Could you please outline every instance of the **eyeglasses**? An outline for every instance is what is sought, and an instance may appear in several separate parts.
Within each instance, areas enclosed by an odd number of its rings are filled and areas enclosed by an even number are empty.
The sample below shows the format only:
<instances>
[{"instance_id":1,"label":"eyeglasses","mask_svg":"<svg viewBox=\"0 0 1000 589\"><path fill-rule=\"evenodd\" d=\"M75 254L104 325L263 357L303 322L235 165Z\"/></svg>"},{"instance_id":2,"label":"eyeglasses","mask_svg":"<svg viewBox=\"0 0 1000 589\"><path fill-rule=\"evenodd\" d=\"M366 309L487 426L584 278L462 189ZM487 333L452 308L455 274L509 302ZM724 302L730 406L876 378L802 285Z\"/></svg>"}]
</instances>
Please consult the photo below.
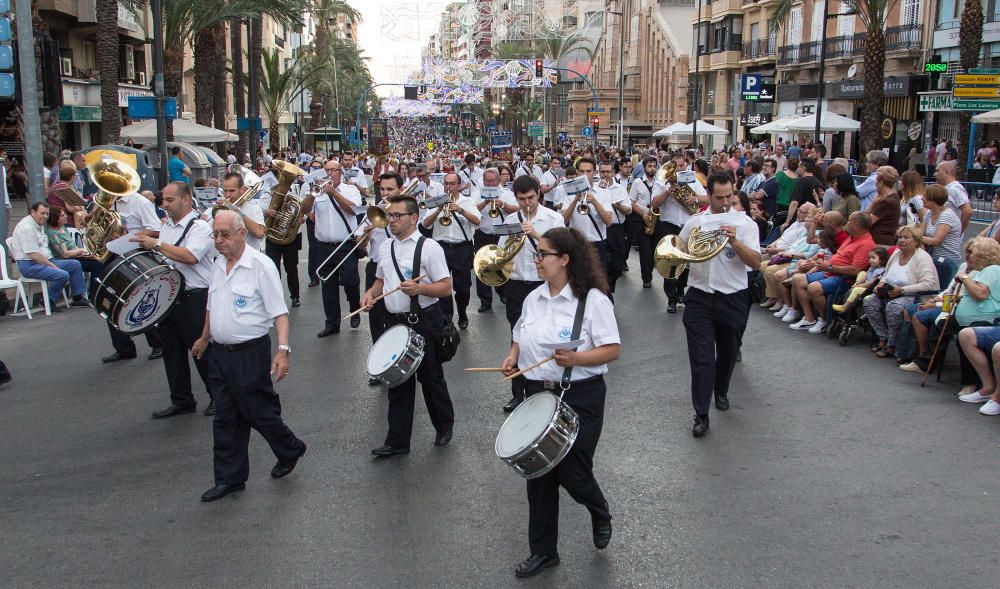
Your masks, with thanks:
<instances>
[{"instance_id":1,"label":"eyeglasses","mask_svg":"<svg viewBox=\"0 0 1000 589\"><path fill-rule=\"evenodd\" d=\"M417 213L387 213L386 216L389 220L393 221L397 221L406 216L411 216Z\"/></svg>"},{"instance_id":2,"label":"eyeglasses","mask_svg":"<svg viewBox=\"0 0 1000 589\"><path fill-rule=\"evenodd\" d=\"M547 252L537 251L533 255L534 259L538 262L542 262L546 256L559 256L563 254L551 252Z\"/></svg>"},{"instance_id":3,"label":"eyeglasses","mask_svg":"<svg viewBox=\"0 0 1000 589\"><path fill-rule=\"evenodd\" d=\"M234 232L228 231L217 231L211 233L210 236L213 240L220 238L227 240L239 231Z\"/></svg>"}]
</instances>

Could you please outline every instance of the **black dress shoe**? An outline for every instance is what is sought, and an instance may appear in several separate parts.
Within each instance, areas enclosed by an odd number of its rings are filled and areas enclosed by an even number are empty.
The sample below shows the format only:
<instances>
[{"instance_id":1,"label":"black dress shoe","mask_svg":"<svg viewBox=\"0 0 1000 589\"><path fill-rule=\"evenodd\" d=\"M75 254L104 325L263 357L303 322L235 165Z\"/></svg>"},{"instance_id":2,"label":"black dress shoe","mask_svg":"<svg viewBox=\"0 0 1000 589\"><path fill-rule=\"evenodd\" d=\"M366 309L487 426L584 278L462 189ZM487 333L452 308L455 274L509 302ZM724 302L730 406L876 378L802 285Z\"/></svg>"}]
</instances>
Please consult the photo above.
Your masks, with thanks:
<instances>
[{"instance_id":1,"label":"black dress shoe","mask_svg":"<svg viewBox=\"0 0 1000 589\"><path fill-rule=\"evenodd\" d=\"M649 281L645 281L642 286L643 288L647 288L647 289L652 287L652 283Z\"/></svg>"},{"instance_id":2,"label":"black dress shoe","mask_svg":"<svg viewBox=\"0 0 1000 589\"><path fill-rule=\"evenodd\" d=\"M715 404L716 408L720 411L726 411L730 408L730 404L727 395L716 395L715 400Z\"/></svg>"},{"instance_id":3,"label":"black dress shoe","mask_svg":"<svg viewBox=\"0 0 1000 589\"><path fill-rule=\"evenodd\" d=\"M504 295L500 295L499 297L501 304L507 305L506 304L506 296Z\"/></svg>"},{"instance_id":4,"label":"black dress shoe","mask_svg":"<svg viewBox=\"0 0 1000 589\"><path fill-rule=\"evenodd\" d=\"M360 315L354 315L350 320L350 328L355 329L359 327L361 322L361 318Z\"/></svg>"},{"instance_id":5,"label":"black dress shoe","mask_svg":"<svg viewBox=\"0 0 1000 589\"><path fill-rule=\"evenodd\" d=\"M544 569L557 566L560 562L558 555L553 556L539 555L531 555L529 558L518 564L515 570L516 577L525 578L536 575Z\"/></svg>"},{"instance_id":6,"label":"black dress shoe","mask_svg":"<svg viewBox=\"0 0 1000 589\"><path fill-rule=\"evenodd\" d=\"M708 415L702 416L695 415L694 425L692 429L692 433L694 437L701 437L705 435L709 429L709 419Z\"/></svg>"},{"instance_id":7,"label":"black dress shoe","mask_svg":"<svg viewBox=\"0 0 1000 589\"><path fill-rule=\"evenodd\" d=\"M216 415L216 408L214 400L210 400L209 404L206 408L203 413L204 416L212 416Z\"/></svg>"},{"instance_id":8,"label":"black dress shoe","mask_svg":"<svg viewBox=\"0 0 1000 589\"><path fill-rule=\"evenodd\" d=\"M88 301L83 299L73 300L69 303L70 308L88 308L92 306Z\"/></svg>"},{"instance_id":9,"label":"black dress shoe","mask_svg":"<svg viewBox=\"0 0 1000 589\"><path fill-rule=\"evenodd\" d=\"M164 409L152 412L152 419L161 419L183 414L192 413L196 412L196 407L193 406L184 408L176 406L172 404Z\"/></svg>"},{"instance_id":10,"label":"black dress shoe","mask_svg":"<svg viewBox=\"0 0 1000 589\"><path fill-rule=\"evenodd\" d=\"M677 302L674 300L668 300L667 312L673 314L677 313Z\"/></svg>"},{"instance_id":11,"label":"black dress shoe","mask_svg":"<svg viewBox=\"0 0 1000 589\"><path fill-rule=\"evenodd\" d=\"M317 337L321 338L340 333L339 327L327 327L318 333L317 332Z\"/></svg>"},{"instance_id":12,"label":"black dress shoe","mask_svg":"<svg viewBox=\"0 0 1000 589\"><path fill-rule=\"evenodd\" d=\"M201 497L201 502L211 502L222 498L234 492L245 490L245 483L239 483L230 485L220 484L215 486L204 493Z\"/></svg>"},{"instance_id":13,"label":"black dress shoe","mask_svg":"<svg viewBox=\"0 0 1000 589\"><path fill-rule=\"evenodd\" d=\"M102 363L111 363L116 362L122 360L132 359L136 358L136 355L123 354L119 352L116 352L111 355L102 358Z\"/></svg>"},{"instance_id":14,"label":"black dress shoe","mask_svg":"<svg viewBox=\"0 0 1000 589\"><path fill-rule=\"evenodd\" d=\"M368 385L371 386L375 386L381 384L382 382L381 380L375 377L369 377L368 380Z\"/></svg>"},{"instance_id":15,"label":"black dress shoe","mask_svg":"<svg viewBox=\"0 0 1000 589\"><path fill-rule=\"evenodd\" d=\"M514 396L507 404L503 406L503 410L505 413L509 413L515 410L520 404L523 400L523 398L518 396Z\"/></svg>"},{"instance_id":16,"label":"black dress shoe","mask_svg":"<svg viewBox=\"0 0 1000 589\"><path fill-rule=\"evenodd\" d=\"M162 358L163 355L162 348L152 348L152 349L148 357L149 360L156 360Z\"/></svg>"},{"instance_id":17,"label":"black dress shoe","mask_svg":"<svg viewBox=\"0 0 1000 589\"><path fill-rule=\"evenodd\" d=\"M461 330L466 330L468 327L469 321L467 317L463 317L458 319L458 328Z\"/></svg>"},{"instance_id":18,"label":"black dress shoe","mask_svg":"<svg viewBox=\"0 0 1000 589\"><path fill-rule=\"evenodd\" d=\"M308 287L314 287L319 285L319 283L318 279L313 279L308 283Z\"/></svg>"},{"instance_id":19,"label":"black dress shoe","mask_svg":"<svg viewBox=\"0 0 1000 589\"><path fill-rule=\"evenodd\" d=\"M487 313L492 312L492 306L488 304L481 304L477 311L479 313Z\"/></svg>"},{"instance_id":20,"label":"black dress shoe","mask_svg":"<svg viewBox=\"0 0 1000 589\"><path fill-rule=\"evenodd\" d=\"M300 307L300 299L297 297L291 299L291 306L294 308Z\"/></svg>"},{"instance_id":21,"label":"black dress shoe","mask_svg":"<svg viewBox=\"0 0 1000 589\"><path fill-rule=\"evenodd\" d=\"M305 454L307 448L303 443L303 447L300 453L290 462L283 462L279 460L272 469L271 474L272 478L281 478L291 473L294 469L299 459Z\"/></svg>"},{"instance_id":22,"label":"black dress shoe","mask_svg":"<svg viewBox=\"0 0 1000 589\"><path fill-rule=\"evenodd\" d=\"M377 457L387 457L395 455L409 454L409 448L398 448L387 445L384 445L380 447L372 450L371 454Z\"/></svg>"},{"instance_id":23,"label":"black dress shoe","mask_svg":"<svg viewBox=\"0 0 1000 589\"><path fill-rule=\"evenodd\" d=\"M612 526L611 521L607 520L592 520L593 537L593 541L596 548L603 549L607 547L612 536Z\"/></svg>"},{"instance_id":24,"label":"black dress shoe","mask_svg":"<svg viewBox=\"0 0 1000 589\"><path fill-rule=\"evenodd\" d=\"M742 361L742 354L741 350L738 350L736 354L736 361L737 363L741 363Z\"/></svg>"},{"instance_id":25,"label":"black dress shoe","mask_svg":"<svg viewBox=\"0 0 1000 589\"><path fill-rule=\"evenodd\" d=\"M445 446L451 441L452 437L452 431L441 433L437 433L434 442L434 446Z\"/></svg>"}]
</instances>

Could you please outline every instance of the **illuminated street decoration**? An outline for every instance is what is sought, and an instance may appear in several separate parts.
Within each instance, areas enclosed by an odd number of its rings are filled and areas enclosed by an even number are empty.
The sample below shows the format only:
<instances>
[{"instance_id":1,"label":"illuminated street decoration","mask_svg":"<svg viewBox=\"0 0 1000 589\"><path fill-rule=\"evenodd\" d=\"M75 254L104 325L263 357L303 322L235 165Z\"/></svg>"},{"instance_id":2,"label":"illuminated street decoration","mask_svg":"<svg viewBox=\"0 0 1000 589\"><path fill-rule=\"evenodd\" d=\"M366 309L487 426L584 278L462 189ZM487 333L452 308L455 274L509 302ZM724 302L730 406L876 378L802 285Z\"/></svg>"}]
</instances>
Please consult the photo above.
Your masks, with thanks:
<instances>
[{"instance_id":1,"label":"illuminated street decoration","mask_svg":"<svg viewBox=\"0 0 1000 589\"><path fill-rule=\"evenodd\" d=\"M557 71L551 68L555 65L551 60L544 60L544 76L535 77L534 59L502 60L451 60L435 59L425 61L422 70L418 75L423 77L410 82L430 86L495 88L528 88L535 87L550 88Z\"/></svg>"},{"instance_id":2,"label":"illuminated street decoration","mask_svg":"<svg viewBox=\"0 0 1000 589\"><path fill-rule=\"evenodd\" d=\"M418 96L419 100L445 104L481 104L484 100L484 89L471 86L451 87L443 86L439 87L433 86L427 86L425 94Z\"/></svg>"}]
</instances>

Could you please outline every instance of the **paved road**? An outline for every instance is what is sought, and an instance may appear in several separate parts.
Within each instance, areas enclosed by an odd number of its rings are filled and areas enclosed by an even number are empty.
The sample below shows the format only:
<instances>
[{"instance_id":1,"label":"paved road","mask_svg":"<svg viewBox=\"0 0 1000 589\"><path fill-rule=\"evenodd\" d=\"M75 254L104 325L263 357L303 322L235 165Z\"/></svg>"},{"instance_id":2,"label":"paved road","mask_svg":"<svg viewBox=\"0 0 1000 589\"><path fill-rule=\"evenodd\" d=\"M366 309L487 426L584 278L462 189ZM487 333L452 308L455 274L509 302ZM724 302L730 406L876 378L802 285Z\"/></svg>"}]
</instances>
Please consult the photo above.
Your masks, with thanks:
<instances>
[{"instance_id":1,"label":"paved road","mask_svg":"<svg viewBox=\"0 0 1000 589\"><path fill-rule=\"evenodd\" d=\"M365 386L362 362L371 344L366 327L317 341L322 315L318 289L307 289L292 318L292 379L280 386L287 422L310 446L296 473L278 482L268 477L274 458L259 435L252 438L252 471L246 492L206 505L197 499L212 483L210 419L197 414L153 422L147 416L168 402L162 363L138 359L108 367L98 360L111 349L104 325L92 311L74 310L52 318L0 318L0 356L15 372L15 381L0 389L0 423L5 451L0 459L0 587L160 587L240 585L258 587L989 587L998 579L997 436L1000 420L983 417L955 399L956 371L948 372L945 383L918 389L916 377L872 356L859 341L844 349L820 337L790 331L755 308L727 414L712 413L712 432L702 440L692 439L688 364L680 317L666 315L662 292L640 289L635 267L619 288L618 315L624 340L623 357L611 369L605 431L596 456L596 471L610 501L616 530L610 548L598 553L591 544L589 516L563 494L560 566L526 582L515 579L512 566L527 555L525 483L492 454L507 392L488 376L467 376L463 366L496 364L506 351L507 327L501 311L473 318L458 358L446 367L458 418L455 439L447 448L432 447L433 430L419 402L411 455L374 462L367 452L384 438L385 390Z\"/></svg>"}]
</instances>

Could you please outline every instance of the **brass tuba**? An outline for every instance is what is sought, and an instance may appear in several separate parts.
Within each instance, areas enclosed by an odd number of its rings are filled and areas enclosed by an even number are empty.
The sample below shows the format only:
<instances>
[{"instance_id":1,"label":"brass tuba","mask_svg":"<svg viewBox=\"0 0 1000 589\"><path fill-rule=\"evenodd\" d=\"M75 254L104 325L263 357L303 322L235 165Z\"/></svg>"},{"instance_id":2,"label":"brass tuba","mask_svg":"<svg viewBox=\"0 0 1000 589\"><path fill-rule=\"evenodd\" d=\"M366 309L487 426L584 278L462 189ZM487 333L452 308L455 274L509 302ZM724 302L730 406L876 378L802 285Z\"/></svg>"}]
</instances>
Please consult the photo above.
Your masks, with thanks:
<instances>
[{"instance_id":1,"label":"brass tuba","mask_svg":"<svg viewBox=\"0 0 1000 589\"><path fill-rule=\"evenodd\" d=\"M729 237L722 230L701 231L700 227L693 227L686 244L678 235L668 235L661 239L654 250L654 266L658 273L668 279L677 279L687 268L688 264L705 262L717 256L729 243Z\"/></svg>"},{"instance_id":2,"label":"brass tuba","mask_svg":"<svg viewBox=\"0 0 1000 589\"><path fill-rule=\"evenodd\" d=\"M273 166L277 176L278 182L271 190L271 197L270 208L277 212L274 217L265 216L265 235L268 240L278 245L286 245L295 240L299 227L303 221L303 213L300 199L289 192L292 183L299 177L306 174L303 170L290 162L282 161L274 161Z\"/></svg>"},{"instance_id":3,"label":"brass tuba","mask_svg":"<svg viewBox=\"0 0 1000 589\"><path fill-rule=\"evenodd\" d=\"M513 260L523 247L528 235L523 233L516 237L509 239L502 248L494 244L487 245L479 249L474 256L474 272L479 280L490 287L496 287L504 284L509 280L513 270Z\"/></svg>"},{"instance_id":4,"label":"brass tuba","mask_svg":"<svg viewBox=\"0 0 1000 589\"><path fill-rule=\"evenodd\" d=\"M696 203L690 205L686 204L687 197L694 194L691 188L685 184L677 184L677 175L676 164L672 159L661 166L656 175L656 179L665 185L669 182L670 186L668 191L670 196L675 199L688 214L693 215L699 212L700 206Z\"/></svg>"},{"instance_id":5,"label":"brass tuba","mask_svg":"<svg viewBox=\"0 0 1000 589\"><path fill-rule=\"evenodd\" d=\"M119 214L112 210L115 202L118 198L137 192L141 185L140 177L134 168L108 155L103 155L101 159L87 166L90 177L99 189L93 199L94 204L90 219L87 224L83 237L85 247L98 261L105 262L112 256L106 247L107 242L117 237L122 231L121 218Z\"/></svg>"}]
</instances>

